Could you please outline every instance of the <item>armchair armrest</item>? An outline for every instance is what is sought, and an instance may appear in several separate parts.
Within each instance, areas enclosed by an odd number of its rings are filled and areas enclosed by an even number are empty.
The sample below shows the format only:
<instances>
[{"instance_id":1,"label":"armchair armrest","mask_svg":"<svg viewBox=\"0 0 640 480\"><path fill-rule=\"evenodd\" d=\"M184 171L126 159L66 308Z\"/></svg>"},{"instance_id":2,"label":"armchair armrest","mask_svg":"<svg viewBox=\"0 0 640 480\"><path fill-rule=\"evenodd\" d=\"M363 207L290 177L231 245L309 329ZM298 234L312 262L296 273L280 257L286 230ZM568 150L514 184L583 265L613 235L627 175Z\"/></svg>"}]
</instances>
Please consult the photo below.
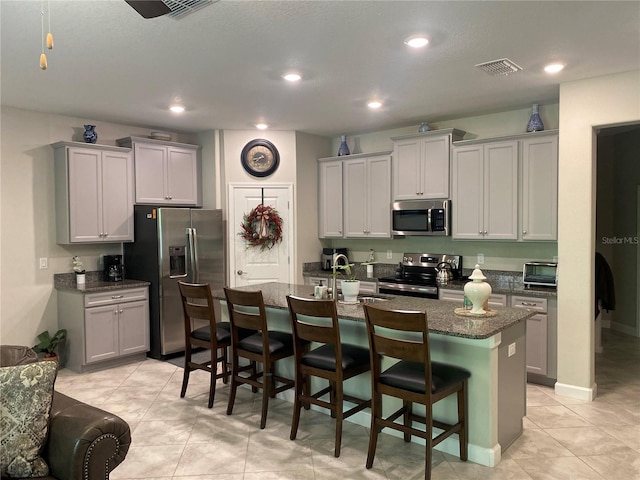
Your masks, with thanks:
<instances>
[{"instance_id":1,"label":"armchair armrest","mask_svg":"<svg viewBox=\"0 0 640 480\"><path fill-rule=\"evenodd\" d=\"M59 479L78 480L89 480L108 479L111 471L123 461L130 446L131 438L129 426L124 420L117 416L69 397L55 391L52 406L49 430L49 436L43 455L51 469L51 475Z\"/></svg>"}]
</instances>

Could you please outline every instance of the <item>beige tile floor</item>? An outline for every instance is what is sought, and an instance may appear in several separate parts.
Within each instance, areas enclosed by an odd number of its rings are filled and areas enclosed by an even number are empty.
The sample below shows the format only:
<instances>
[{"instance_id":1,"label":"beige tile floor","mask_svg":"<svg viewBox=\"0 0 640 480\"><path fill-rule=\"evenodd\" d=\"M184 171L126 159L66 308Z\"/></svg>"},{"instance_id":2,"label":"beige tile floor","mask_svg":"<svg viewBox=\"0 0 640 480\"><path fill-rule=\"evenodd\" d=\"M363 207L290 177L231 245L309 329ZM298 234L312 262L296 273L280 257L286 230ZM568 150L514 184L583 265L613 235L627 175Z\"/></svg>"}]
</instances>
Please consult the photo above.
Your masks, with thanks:
<instances>
[{"instance_id":1,"label":"beige tile floor","mask_svg":"<svg viewBox=\"0 0 640 480\"><path fill-rule=\"evenodd\" d=\"M389 435L381 435L373 470L364 469L368 440L368 429L351 424L345 428L341 458L333 458L333 423L328 415L304 410L297 441L289 440L291 404L279 399L271 401L266 430L259 430L260 395L240 388L233 415L225 415L228 387L220 384L213 409L207 409L208 376L202 372L193 372L186 399L178 398L183 370L167 362L147 361L94 373L80 374L61 369L56 386L62 392L117 414L130 423L132 430L132 444L126 459L111 475L111 479L184 480L253 480L394 479L403 480L424 478L424 448ZM527 415L524 421L524 433L503 455L501 463L493 469L461 460L449 455L434 451L433 480L483 479L500 480L580 480L601 479L624 480L640 479L640 339L605 331L603 342L604 352L596 357L596 377L599 395L593 403L555 396L552 388L529 384L527 390Z\"/></svg>"}]
</instances>

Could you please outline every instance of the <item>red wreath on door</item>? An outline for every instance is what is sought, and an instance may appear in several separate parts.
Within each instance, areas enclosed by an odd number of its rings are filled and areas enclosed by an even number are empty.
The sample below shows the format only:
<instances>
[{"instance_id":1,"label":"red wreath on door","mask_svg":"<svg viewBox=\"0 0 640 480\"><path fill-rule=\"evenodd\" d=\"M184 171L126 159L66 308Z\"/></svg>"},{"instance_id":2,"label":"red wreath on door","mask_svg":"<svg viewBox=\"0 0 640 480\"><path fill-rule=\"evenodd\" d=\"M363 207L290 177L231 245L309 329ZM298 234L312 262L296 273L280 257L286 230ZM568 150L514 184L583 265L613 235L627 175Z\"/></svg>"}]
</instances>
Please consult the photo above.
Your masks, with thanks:
<instances>
[{"instance_id":1,"label":"red wreath on door","mask_svg":"<svg viewBox=\"0 0 640 480\"><path fill-rule=\"evenodd\" d=\"M237 234L248 242L248 247L258 247L262 250L273 248L276 244L282 241L282 229L283 221L277 210L270 206L259 204L252 210L248 214L244 214L241 226L241 231Z\"/></svg>"}]
</instances>

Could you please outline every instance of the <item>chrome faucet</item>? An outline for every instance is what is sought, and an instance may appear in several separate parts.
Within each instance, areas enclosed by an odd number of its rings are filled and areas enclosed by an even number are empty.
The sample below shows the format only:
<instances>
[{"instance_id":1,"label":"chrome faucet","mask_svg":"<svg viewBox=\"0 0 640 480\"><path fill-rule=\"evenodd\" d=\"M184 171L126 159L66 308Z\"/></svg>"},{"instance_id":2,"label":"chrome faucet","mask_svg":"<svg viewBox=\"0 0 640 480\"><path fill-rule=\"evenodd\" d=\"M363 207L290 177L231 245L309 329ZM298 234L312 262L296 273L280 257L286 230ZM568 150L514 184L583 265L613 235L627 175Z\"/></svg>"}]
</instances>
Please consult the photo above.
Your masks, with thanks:
<instances>
[{"instance_id":1,"label":"chrome faucet","mask_svg":"<svg viewBox=\"0 0 640 480\"><path fill-rule=\"evenodd\" d=\"M332 265L332 276L330 280L330 284L329 287L331 291L331 298L336 299L338 298L337 290L336 277L337 273L336 268L340 259L344 259L345 263L348 264L348 258L343 254L334 254Z\"/></svg>"}]
</instances>

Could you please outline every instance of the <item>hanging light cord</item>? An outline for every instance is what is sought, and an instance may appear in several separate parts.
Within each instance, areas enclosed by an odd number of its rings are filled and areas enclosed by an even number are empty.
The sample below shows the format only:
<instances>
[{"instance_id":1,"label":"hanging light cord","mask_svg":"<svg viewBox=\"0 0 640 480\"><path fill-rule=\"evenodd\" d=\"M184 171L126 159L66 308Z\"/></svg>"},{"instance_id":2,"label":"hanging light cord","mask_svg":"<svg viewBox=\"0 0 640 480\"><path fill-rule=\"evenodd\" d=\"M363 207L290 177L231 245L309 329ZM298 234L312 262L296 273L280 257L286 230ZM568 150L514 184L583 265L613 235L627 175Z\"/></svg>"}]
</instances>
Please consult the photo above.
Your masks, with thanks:
<instances>
[{"instance_id":1,"label":"hanging light cord","mask_svg":"<svg viewBox=\"0 0 640 480\"><path fill-rule=\"evenodd\" d=\"M44 17L45 15L44 0L41 0L41 37L42 47L40 57L40 67L43 71L47 69L47 58L45 52L45 44L48 50L53 49L53 35L51 34L50 17L50 0L48 0L47 5L48 28L48 32L45 41L44 26Z\"/></svg>"}]
</instances>

